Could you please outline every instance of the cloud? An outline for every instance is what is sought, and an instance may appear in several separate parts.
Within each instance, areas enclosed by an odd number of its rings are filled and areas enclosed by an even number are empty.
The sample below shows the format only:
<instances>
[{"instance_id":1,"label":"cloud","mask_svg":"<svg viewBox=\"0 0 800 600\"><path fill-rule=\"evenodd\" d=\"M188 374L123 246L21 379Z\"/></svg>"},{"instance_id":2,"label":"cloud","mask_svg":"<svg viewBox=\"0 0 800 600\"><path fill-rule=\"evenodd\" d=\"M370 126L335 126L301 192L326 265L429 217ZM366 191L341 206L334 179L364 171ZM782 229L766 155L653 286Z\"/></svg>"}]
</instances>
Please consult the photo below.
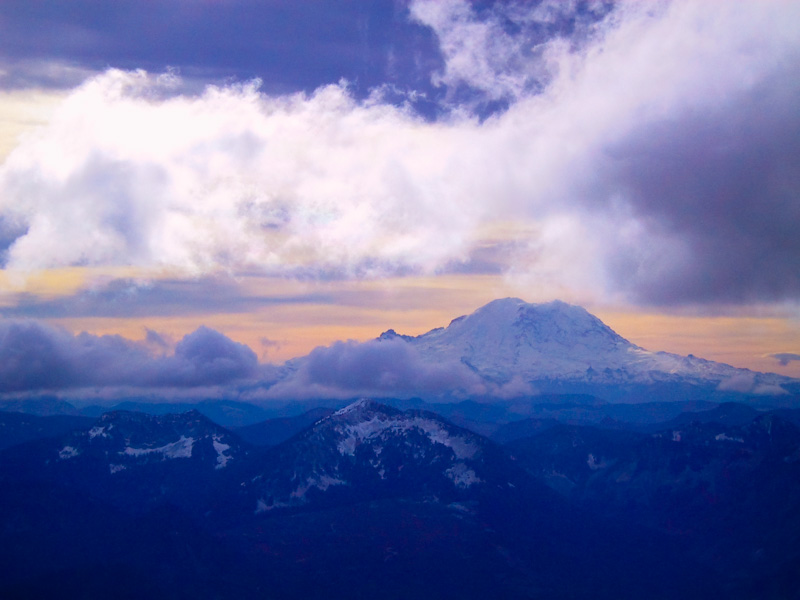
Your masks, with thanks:
<instances>
[{"instance_id":1,"label":"cloud","mask_svg":"<svg viewBox=\"0 0 800 600\"><path fill-rule=\"evenodd\" d=\"M175 367L168 377L184 385L207 385L227 382L254 376L257 370L258 361L256 354L246 345L235 342L215 330L202 326L193 332L185 336L176 346L173 359Z\"/></svg>"},{"instance_id":2,"label":"cloud","mask_svg":"<svg viewBox=\"0 0 800 600\"><path fill-rule=\"evenodd\" d=\"M46 124L52 110L64 97L63 92L46 91L35 89L12 91L4 90L0 85L0 163L17 144L20 137L32 127ZM5 247L5 225L0 222L0 249ZM85 75L71 87L86 79ZM0 79L2 76L2 67L0 67Z\"/></svg>"},{"instance_id":3,"label":"cloud","mask_svg":"<svg viewBox=\"0 0 800 600\"><path fill-rule=\"evenodd\" d=\"M311 96L271 98L259 94L255 85L210 89L199 99L181 96L158 102L149 97L161 89L157 78L145 74L112 71L80 87L62 106L49 127L10 154L0 173L0 211L7 222L26 229L7 249L7 268L24 270L67 265L122 265L175 268L193 275L221 269L253 268L285 274L340 272L344 275L377 273L402 267L429 271L465 250L465 234L473 229L479 207L462 206L458 186L445 185L437 177L458 140L447 132L442 136L399 108L358 105L343 86L326 86Z\"/></svg>"},{"instance_id":4,"label":"cloud","mask_svg":"<svg viewBox=\"0 0 800 600\"><path fill-rule=\"evenodd\" d=\"M29 317L40 319L74 317L132 317L193 315L228 313L242 313L266 306L281 304L299 304L330 301L330 297L320 293L292 294L253 294L244 289L240 282L226 275L192 278L161 278L145 279L119 278L115 279L97 278L72 295L50 296L41 296L27 292L20 292L13 296L13 305L0 308L0 314L8 318Z\"/></svg>"},{"instance_id":5,"label":"cloud","mask_svg":"<svg viewBox=\"0 0 800 600\"><path fill-rule=\"evenodd\" d=\"M345 83L323 86L308 94L268 95L256 83L210 87L199 94L181 93L172 80L138 71L110 70L73 90L46 127L27 137L0 167L0 203L7 269L23 271L70 265L108 265L170 270L187 277L246 272L293 277L345 278L500 269L532 284L654 305L769 302L800 298L800 261L797 164L800 160L800 47L800 7L782 1L721 5L688 1L603 4L506 3L485 10L470 2L412 2L410 14L437 36L443 61L435 82L448 92L438 121L423 118L409 105L386 104L379 95L360 97ZM486 232L508 223L523 223L519 233L501 241ZM490 102L504 102L504 110L484 111Z\"/></svg>"},{"instance_id":6,"label":"cloud","mask_svg":"<svg viewBox=\"0 0 800 600\"><path fill-rule=\"evenodd\" d=\"M780 71L744 92L729 95L723 110L718 107L696 107L641 129L609 150L615 157L606 163L619 195L627 197L634 218L650 224L641 232L663 240L661 247L649 254L622 242L611 264L612 277L635 297L652 304L672 304L686 299L698 302L721 301L733 303L780 300L800 297L800 241L794 233L800 219L796 198L800 188L800 177L793 166L800 158L800 117L791 105L800 98L800 70L793 67ZM634 240L637 247L646 247L642 240ZM673 257L665 259L664 253L670 249Z\"/></svg>"},{"instance_id":7,"label":"cloud","mask_svg":"<svg viewBox=\"0 0 800 600\"><path fill-rule=\"evenodd\" d=\"M262 348L261 359L265 360L271 351L276 350L280 350L283 345L283 343L269 338L265 336L263 336L258 340Z\"/></svg>"},{"instance_id":8,"label":"cloud","mask_svg":"<svg viewBox=\"0 0 800 600\"><path fill-rule=\"evenodd\" d=\"M734 392L764 396L778 396L788 394L787 390L778 385L767 383L763 383L759 373L748 372L736 374L720 382L717 387L717 391Z\"/></svg>"},{"instance_id":9,"label":"cloud","mask_svg":"<svg viewBox=\"0 0 800 600\"><path fill-rule=\"evenodd\" d=\"M771 358L773 358L778 361L783 366L788 366L790 362L795 361L800 361L800 354L792 353L778 353L767 355Z\"/></svg>"},{"instance_id":10,"label":"cloud","mask_svg":"<svg viewBox=\"0 0 800 600\"><path fill-rule=\"evenodd\" d=\"M79 85L87 79L98 74L102 69L93 68L78 65L57 56L47 59L35 57L27 57L15 59L10 57L10 53L4 52L0 60L0 87L5 91L49 90L54 91L73 88ZM8 37L4 37L4 41L8 41Z\"/></svg>"},{"instance_id":11,"label":"cloud","mask_svg":"<svg viewBox=\"0 0 800 600\"><path fill-rule=\"evenodd\" d=\"M541 223L542 233L531 242L529 280L554 284L553 272L568 272L567 287L580 289L582 284L647 305L771 302L800 297L800 243L794 232L800 223L796 200L800 183L795 166L800 158L800 67L800 35L788 24L800 17L798 9L781 2L719 7L692 1L619 3L612 12L598 2L596 12L582 15L575 3L545 3L525 12L520 3L493 5L485 19L469 2L437 3L419 0L415 14L436 30L448 61L441 80L452 85L462 82L484 92L514 99L508 111L493 122L496 138L486 135L486 154L504 158L497 180L488 195L507 199L518 213ZM539 27L548 20L560 24L561 38ZM540 93L529 93L537 81L544 84ZM529 166L526 185L523 165Z\"/></svg>"},{"instance_id":12,"label":"cloud","mask_svg":"<svg viewBox=\"0 0 800 600\"><path fill-rule=\"evenodd\" d=\"M256 355L248 348L209 328L201 327L179 341L172 355L152 353L149 347L155 342L163 352L165 340L153 332L149 332L145 342L140 343L115 335L96 336L86 333L74 335L63 329L32 320L1 320L0 325L0 393L49 390L53 391L100 386L125 386L129 388L188 388L202 386L228 385L262 375Z\"/></svg>"},{"instance_id":13,"label":"cloud","mask_svg":"<svg viewBox=\"0 0 800 600\"><path fill-rule=\"evenodd\" d=\"M460 362L431 363L424 360L412 346L400 339L374 340L362 343L352 341L337 342L330 346L316 348L306 357L294 362L295 372L269 389L267 395L272 398L346 398L363 395L400 397L414 395L434 396L485 393L487 388L481 378Z\"/></svg>"},{"instance_id":14,"label":"cloud","mask_svg":"<svg viewBox=\"0 0 800 600\"><path fill-rule=\"evenodd\" d=\"M499 384L486 380L460 360L432 362L422 357L417 348L398 335L361 342L349 340L315 348L307 356L287 362L285 377L267 389L263 389L252 397L260 400L339 398L350 398L362 396L399 398L408 397L434 398L438 401L451 401L469 397L511 399L535 395L538 391L529 383L516 376L506 383Z\"/></svg>"},{"instance_id":15,"label":"cloud","mask_svg":"<svg viewBox=\"0 0 800 600\"><path fill-rule=\"evenodd\" d=\"M168 335L166 336L152 329L146 328L145 345L157 351L166 351L174 347L174 344Z\"/></svg>"},{"instance_id":16,"label":"cloud","mask_svg":"<svg viewBox=\"0 0 800 600\"><path fill-rule=\"evenodd\" d=\"M554 39L556 43L568 36L574 46L583 42L592 26L606 16L611 6L601 2L579 6L574 2L506 2L488 3L483 6L461 0L414 0L410 6L410 16L417 22L431 28L436 34L444 63L443 68L432 75L433 84L447 88L450 99L462 101L471 99L473 104L487 104L491 108L491 102L511 102L543 90L555 73L544 57ZM465 94L466 87L472 94Z\"/></svg>"},{"instance_id":17,"label":"cloud","mask_svg":"<svg viewBox=\"0 0 800 600\"><path fill-rule=\"evenodd\" d=\"M751 392L755 386L755 381L756 373L746 373L736 374L720 382L716 389L719 391L727 391L745 393Z\"/></svg>"},{"instance_id":18,"label":"cloud","mask_svg":"<svg viewBox=\"0 0 800 600\"><path fill-rule=\"evenodd\" d=\"M536 82L535 75L527 73L527 67L535 63L526 59L526 40L523 36L507 34L499 15L491 14L481 19L468 4L459 0L412 2L410 11L413 18L436 32L445 62L443 72L434 75L434 84L445 86L454 91L462 84L470 87L484 95L490 100L514 99L520 97Z\"/></svg>"},{"instance_id":19,"label":"cloud","mask_svg":"<svg viewBox=\"0 0 800 600\"><path fill-rule=\"evenodd\" d=\"M539 394L538 390L532 386L529 382L524 381L519 375L514 375L511 380L497 387L493 392L492 396L503 399L513 399L534 396Z\"/></svg>"}]
</instances>

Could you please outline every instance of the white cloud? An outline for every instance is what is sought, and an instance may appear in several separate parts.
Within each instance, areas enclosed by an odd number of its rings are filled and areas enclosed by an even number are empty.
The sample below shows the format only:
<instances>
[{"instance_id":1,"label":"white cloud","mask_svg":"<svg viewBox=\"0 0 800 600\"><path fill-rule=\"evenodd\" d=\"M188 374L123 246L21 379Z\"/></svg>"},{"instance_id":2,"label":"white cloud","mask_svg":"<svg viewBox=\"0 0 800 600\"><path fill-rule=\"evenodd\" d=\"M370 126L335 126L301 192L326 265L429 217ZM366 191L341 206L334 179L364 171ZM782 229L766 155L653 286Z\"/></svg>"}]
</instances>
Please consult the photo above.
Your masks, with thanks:
<instances>
[{"instance_id":1,"label":"white cloud","mask_svg":"<svg viewBox=\"0 0 800 600\"><path fill-rule=\"evenodd\" d=\"M466 260L488 226L511 221L530 224L510 272L552 285L605 292L624 288L618 272L680 274L682 256L693 249L678 231L660 227L634 189L638 175L624 169L640 160L641 139L659 125L678 132L699 113L717 119L736 114L745 97L774 80L779 87L797 76L800 6L784 2L710 4L705 2L623 3L577 45L555 38L531 48L531 37L506 32L496 14L477 15L466 2L414 2L412 15L437 31L446 63L439 82L452 88L464 82L491 99L510 99L510 109L483 122L457 110L435 124L375 99L355 102L345 84L321 88L310 96L269 97L252 84L211 87L199 95L180 95L172 77L112 70L85 82L63 102L48 125L19 145L0 168L0 214L9 230L25 232L7 249L7 269L29 270L75 264L165 267L191 274L256 268L273 274L367 276L409 271L433 273L454 261ZM563 18L550 12L524 13L524 4L513 4L505 16L522 23ZM791 87L779 98L787 108L797 101ZM682 165L684 148L668 158ZM765 115L766 130L777 125Z\"/></svg>"},{"instance_id":2,"label":"white cloud","mask_svg":"<svg viewBox=\"0 0 800 600\"><path fill-rule=\"evenodd\" d=\"M779 385L767 384L757 382L758 373L748 373L736 374L725 380L721 381L717 387L717 391L730 392L735 392L765 396L773 396L786 395L788 392Z\"/></svg>"},{"instance_id":3,"label":"white cloud","mask_svg":"<svg viewBox=\"0 0 800 600\"><path fill-rule=\"evenodd\" d=\"M49 125L16 149L0 170L3 217L26 224L29 231L9 248L9 268L31 269L71 264L125 264L175 267L193 273L255 265L280 271L307 267L348 271L395 264L431 269L464 251L464 235L482 215L463 200L458 179L451 183L439 179L462 137L460 130L427 126L399 109L382 105L356 105L343 86L324 87L313 95L272 98L259 94L255 84L209 89L200 97L161 97L165 91L159 78L140 72L111 71L82 85L62 104Z\"/></svg>"},{"instance_id":4,"label":"white cloud","mask_svg":"<svg viewBox=\"0 0 800 600\"><path fill-rule=\"evenodd\" d=\"M34 89L35 90L16 90L0 92L0 162L19 144L20 138L29 130L34 127L44 125L59 102L63 100L64 94L59 92L51 92ZM0 69L0 78L3 73Z\"/></svg>"},{"instance_id":5,"label":"white cloud","mask_svg":"<svg viewBox=\"0 0 800 600\"><path fill-rule=\"evenodd\" d=\"M725 380L721 381L717 388L720 391L728 391L744 393L749 393L755 388L755 373L743 373L741 374L736 374Z\"/></svg>"},{"instance_id":6,"label":"white cloud","mask_svg":"<svg viewBox=\"0 0 800 600\"><path fill-rule=\"evenodd\" d=\"M525 37L511 35L505 32L498 15L492 14L482 19L475 14L470 4L459 0L447 0L441 1L426 0L413 2L410 8L413 18L420 23L430 27L437 33L445 63L444 72L435 75L434 83L454 88L463 83L481 91L491 100L520 97L524 92L533 73L529 73L528 69L537 65L523 58L530 49Z\"/></svg>"}]
</instances>

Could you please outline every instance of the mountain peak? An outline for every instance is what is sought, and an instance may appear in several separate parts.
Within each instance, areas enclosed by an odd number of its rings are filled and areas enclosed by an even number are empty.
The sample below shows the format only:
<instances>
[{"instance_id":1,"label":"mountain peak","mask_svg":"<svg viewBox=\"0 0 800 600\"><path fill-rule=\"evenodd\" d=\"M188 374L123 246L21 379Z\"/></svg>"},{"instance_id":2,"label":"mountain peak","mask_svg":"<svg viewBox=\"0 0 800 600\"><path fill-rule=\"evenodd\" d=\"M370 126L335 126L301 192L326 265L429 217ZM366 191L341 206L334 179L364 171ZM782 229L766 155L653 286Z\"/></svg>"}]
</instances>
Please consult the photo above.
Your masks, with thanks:
<instances>
[{"instance_id":1,"label":"mountain peak","mask_svg":"<svg viewBox=\"0 0 800 600\"><path fill-rule=\"evenodd\" d=\"M327 417L272 451L268 470L250 478L245 486L254 489L259 497L256 503L256 513L304 505L323 495L346 495L357 489L382 496L401 485L406 489L430 492L436 488L438 495L450 495L481 487L483 483L497 478L496 469L485 464L486 439L450 424L437 415L416 411L403 411L366 399L360 399Z\"/></svg>"},{"instance_id":2,"label":"mountain peak","mask_svg":"<svg viewBox=\"0 0 800 600\"><path fill-rule=\"evenodd\" d=\"M469 315L454 319L446 329L435 329L415 339L420 343L427 341L436 346L454 344L468 353L460 355L471 363L470 355L512 351L517 356L519 347L538 348L541 352L562 354L585 350L596 353L633 346L586 310L559 300L540 304L531 304L517 298L506 298L490 302Z\"/></svg>"},{"instance_id":3,"label":"mountain peak","mask_svg":"<svg viewBox=\"0 0 800 600\"><path fill-rule=\"evenodd\" d=\"M540 304L525 304L519 309L515 325L522 328L531 329L537 333L537 341L546 341L556 339L569 344L583 343L590 340L594 343L631 346L632 344L620 336L596 317L582 307L569 304L559 300L555 300L551 302Z\"/></svg>"},{"instance_id":4,"label":"mountain peak","mask_svg":"<svg viewBox=\"0 0 800 600\"><path fill-rule=\"evenodd\" d=\"M335 420L359 421L369 418L377 413L388 415L393 415L401 411L367 398L362 398L342 408L333 413L330 417Z\"/></svg>"},{"instance_id":5,"label":"mountain peak","mask_svg":"<svg viewBox=\"0 0 800 600\"><path fill-rule=\"evenodd\" d=\"M504 384L516 376L528 381L557 378L580 379L593 372L618 369L646 352L623 338L583 308L559 300L538 304L528 303L518 298L511 297L492 301L468 315L456 319L446 328L432 330L421 336L407 340L431 360L461 362L492 382Z\"/></svg>"},{"instance_id":6,"label":"mountain peak","mask_svg":"<svg viewBox=\"0 0 800 600\"><path fill-rule=\"evenodd\" d=\"M381 334L377 340L382 341L400 339L408 341L408 340L412 339L412 336L403 335L399 334L393 329L389 329Z\"/></svg>"},{"instance_id":7,"label":"mountain peak","mask_svg":"<svg viewBox=\"0 0 800 600\"><path fill-rule=\"evenodd\" d=\"M519 298L507 297L509 298L497 299L492 301L479 308L469 315L465 315L453 320L450 325L469 319L481 318L484 319L513 319L521 308L529 304Z\"/></svg>"},{"instance_id":8,"label":"mountain peak","mask_svg":"<svg viewBox=\"0 0 800 600\"><path fill-rule=\"evenodd\" d=\"M614 332L581 306L573 305L558 299L543 303L529 303L517 298L506 298L493 301L476 310L470 317L503 316L513 318L516 322L548 319L552 320L559 319L574 327L581 327L596 328L600 326L616 336Z\"/></svg>"}]
</instances>

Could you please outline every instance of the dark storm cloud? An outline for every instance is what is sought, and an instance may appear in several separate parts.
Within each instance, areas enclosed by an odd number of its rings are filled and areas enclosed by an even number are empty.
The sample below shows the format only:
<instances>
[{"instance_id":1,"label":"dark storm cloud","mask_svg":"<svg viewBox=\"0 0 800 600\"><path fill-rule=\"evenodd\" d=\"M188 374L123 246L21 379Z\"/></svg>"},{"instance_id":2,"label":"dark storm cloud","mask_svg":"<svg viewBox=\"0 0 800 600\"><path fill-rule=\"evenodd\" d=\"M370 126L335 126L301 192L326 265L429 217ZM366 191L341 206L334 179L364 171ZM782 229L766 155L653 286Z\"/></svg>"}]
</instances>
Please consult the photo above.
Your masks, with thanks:
<instances>
[{"instance_id":1,"label":"dark storm cloud","mask_svg":"<svg viewBox=\"0 0 800 600\"><path fill-rule=\"evenodd\" d=\"M144 345L116 335L93 336L84 332L74 336L65 330L32 320L16 321L0 321L0 392L55 390L97 386L166 387L190 387L229 384L238 380L257 376L259 369L257 357L247 346L240 344L209 328L201 327L181 340L177 345L174 354L169 356L155 356Z\"/></svg>"},{"instance_id":2,"label":"dark storm cloud","mask_svg":"<svg viewBox=\"0 0 800 600\"><path fill-rule=\"evenodd\" d=\"M187 280L169 279L144 282L127 279L116 279L104 284L81 290L73 295L47 299L28 293L18 294L14 299L14 305L0 308L0 315L9 318L131 317L193 315L220 313L243 313L268 305L280 304L327 303L331 299L321 294L311 294L299 296L270 296L248 295L235 280L223 277L208 277Z\"/></svg>"},{"instance_id":3,"label":"dark storm cloud","mask_svg":"<svg viewBox=\"0 0 800 600\"><path fill-rule=\"evenodd\" d=\"M430 31L405 19L405 7L390 0L363 2L359 0L286 2L281 0L155 0L144 2L137 0L40 0L5 0L0 6L0 55L8 62L6 84L30 85L30 78L40 78L39 84L58 84L42 65L52 61L96 71L112 67L161 71L167 66L178 67L186 78L264 78L266 90L278 92L309 90L345 77L366 89L389 81L416 89L428 79L428 70L438 66L436 44Z\"/></svg>"},{"instance_id":4,"label":"dark storm cloud","mask_svg":"<svg viewBox=\"0 0 800 600\"><path fill-rule=\"evenodd\" d=\"M638 131L636 135L610 147L609 195L624 198L653 241L649 249L646 239L635 249L622 244L610 264L610 271L617 284L639 302L658 305L722 302L726 303L769 302L800 297L800 120L800 69L788 64L761 85L709 107L688 110Z\"/></svg>"},{"instance_id":5,"label":"dark storm cloud","mask_svg":"<svg viewBox=\"0 0 800 600\"><path fill-rule=\"evenodd\" d=\"M378 395L429 394L458 391L478 392L483 391L481 379L462 363L456 362L432 364L423 360L412 346L400 339L387 339L360 343L352 341L335 343L328 347L318 347L302 360L296 373L286 380L276 385L270 392L276 397L306 397L323 394L346 396L366 394Z\"/></svg>"}]
</instances>

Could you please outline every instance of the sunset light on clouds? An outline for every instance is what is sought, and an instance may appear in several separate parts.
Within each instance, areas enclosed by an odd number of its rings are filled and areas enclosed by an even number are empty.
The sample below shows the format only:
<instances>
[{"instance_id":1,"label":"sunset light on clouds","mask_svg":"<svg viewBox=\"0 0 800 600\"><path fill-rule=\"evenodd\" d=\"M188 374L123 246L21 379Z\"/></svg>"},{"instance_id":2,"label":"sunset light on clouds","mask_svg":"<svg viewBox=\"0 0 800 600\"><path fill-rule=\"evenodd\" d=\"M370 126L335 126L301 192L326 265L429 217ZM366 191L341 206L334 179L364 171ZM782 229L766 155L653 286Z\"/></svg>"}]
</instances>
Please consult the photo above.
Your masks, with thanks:
<instances>
[{"instance_id":1,"label":"sunset light on clouds","mask_svg":"<svg viewBox=\"0 0 800 600\"><path fill-rule=\"evenodd\" d=\"M557 298L586 307L624 337L646 348L696 355L750 369L800 377L800 5L790 2L467 2L462 0L325 4L239 1L72 3L9 1L0 6L0 352L5 361L0 392L124 388L217 390L243 382L269 382L282 362L338 340L369 340L387 329L416 336L499 297L516 296L535 303ZM53 370L51 382L28 380L17 363L28 349L72 358ZM429 373L431 385L448 384L443 370Z\"/></svg>"}]
</instances>

